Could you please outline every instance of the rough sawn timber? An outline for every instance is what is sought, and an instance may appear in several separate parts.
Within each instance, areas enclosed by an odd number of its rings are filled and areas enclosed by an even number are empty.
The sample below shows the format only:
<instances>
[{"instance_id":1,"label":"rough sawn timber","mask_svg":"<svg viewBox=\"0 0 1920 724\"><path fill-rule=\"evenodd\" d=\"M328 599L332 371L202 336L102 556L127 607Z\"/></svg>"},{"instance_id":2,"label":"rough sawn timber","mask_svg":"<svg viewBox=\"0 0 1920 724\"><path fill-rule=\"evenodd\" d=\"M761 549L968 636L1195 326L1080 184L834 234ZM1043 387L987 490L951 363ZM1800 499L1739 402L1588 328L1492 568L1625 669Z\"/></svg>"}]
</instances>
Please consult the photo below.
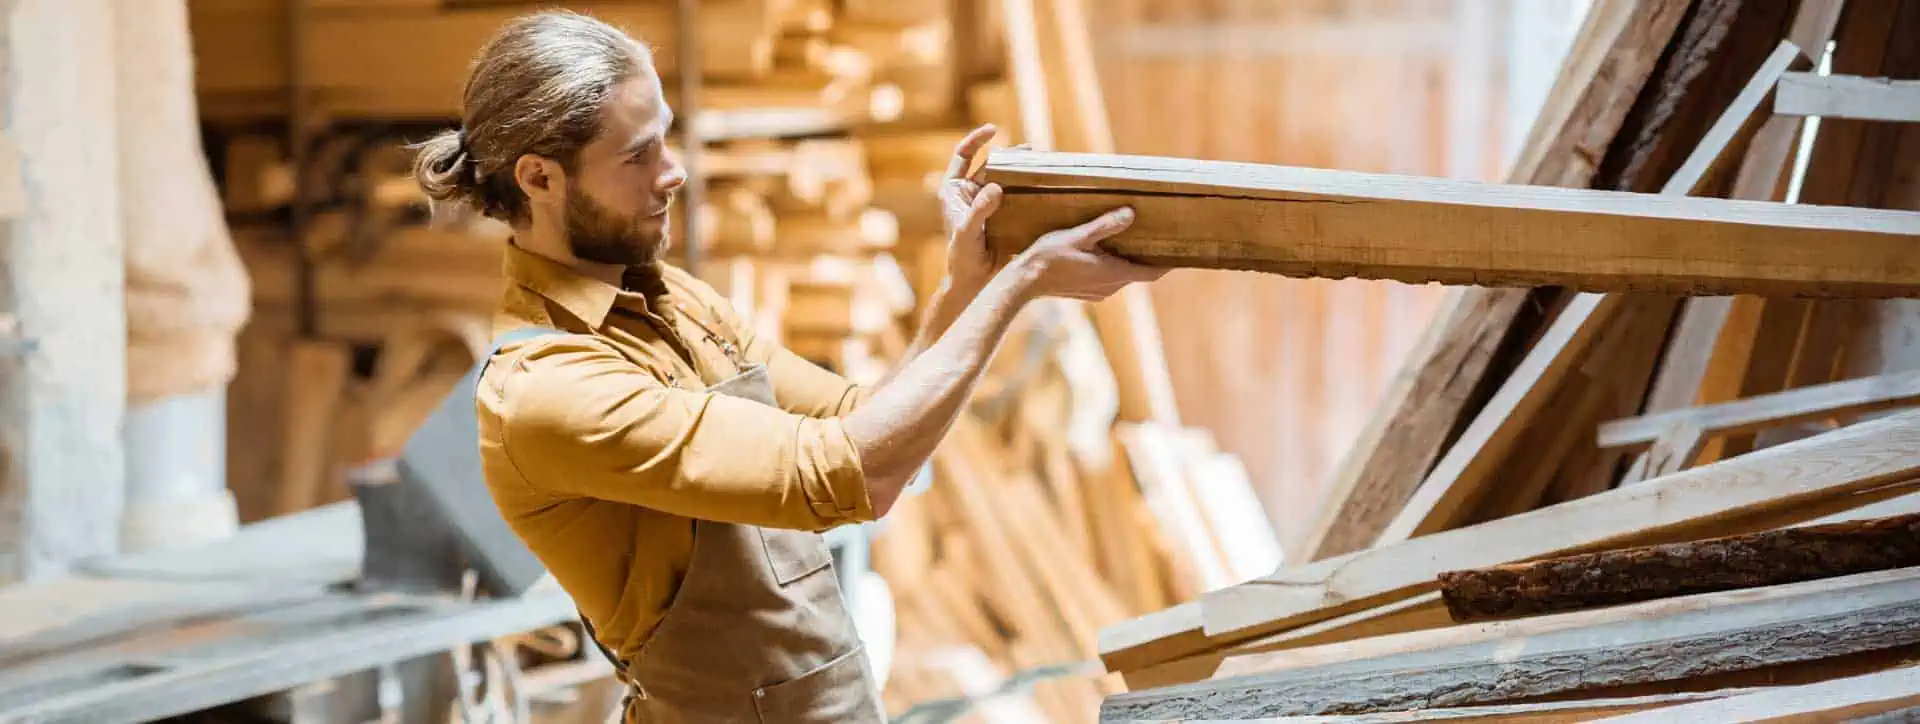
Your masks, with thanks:
<instances>
[{"instance_id":1,"label":"rough sawn timber","mask_svg":"<svg viewBox=\"0 0 1920 724\"><path fill-rule=\"evenodd\" d=\"M1920 515L1907 515L1848 523L1800 527L1678 543L1606 551L1552 559L1440 573L1442 598L1455 621L1470 621L1603 606L1705 592L1772 585L1920 565Z\"/></svg>"},{"instance_id":2,"label":"rough sawn timber","mask_svg":"<svg viewBox=\"0 0 1920 724\"><path fill-rule=\"evenodd\" d=\"M1230 269L1327 278L1351 277L1490 286L1558 286L1584 291L1876 298L1920 295L1920 213L1487 183L1460 180L1160 157L1007 150L992 151L985 176L1006 190L1005 202L988 229L988 244L998 258L1012 257L1048 231L1088 221L1116 206L1131 205L1138 214L1131 227L1102 244L1135 261L1168 266Z\"/></svg>"},{"instance_id":3,"label":"rough sawn timber","mask_svg":"<svg viewBox=\"0 0 1920 724\"><path fill-rule=\"evenodd\" d=\"M1522 514L1301 566L1204 594L1201 603L1202 632L1210 641L1229 644L1437 589L1439 572L1630 546L1673 542L1777 527L1821 515L1810 503L1920 478L1920 412L1904 412L1666 476L1638 486L1617 489ZM1745 519L1771 516L1766 525L1744 527Z\"/></svg>"},{"instance_id":4,"label":"rough sawn timber","mask_svg":"<svg viewBox=\"0 0 1920 724\"><path fill-rule=\"evenodd\" d=\"M1110 697L1102 707L1102 722L1175 718L1235 720L1259 717L1362 713L1387 710L1471 705L1615 686L1675 680L1920 644L1920 571L1905 569L1831 581L1832 587L1785 599L1719 606L1675 614L1551 632L1518 640L1493 641L1273 674L1224 679Z\"/></svg>"}]
</instances>

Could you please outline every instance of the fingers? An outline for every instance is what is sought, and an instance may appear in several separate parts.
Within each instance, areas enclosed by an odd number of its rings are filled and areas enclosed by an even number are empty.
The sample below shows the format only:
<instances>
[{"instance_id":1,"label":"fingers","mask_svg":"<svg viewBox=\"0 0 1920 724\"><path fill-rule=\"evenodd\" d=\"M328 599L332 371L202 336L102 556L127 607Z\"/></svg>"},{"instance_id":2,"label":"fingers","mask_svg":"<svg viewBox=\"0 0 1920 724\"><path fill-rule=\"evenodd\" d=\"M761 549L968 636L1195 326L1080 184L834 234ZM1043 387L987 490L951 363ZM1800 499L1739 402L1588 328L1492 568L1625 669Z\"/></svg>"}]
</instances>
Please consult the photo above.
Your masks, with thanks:
<instances>
[{"instance_id":1,"label":"fingers","mask_svg":"<svg viewBox=\"0 0 1920 724\"><path fill-rule=\"evenodd\" d=\"M1122 207L1108 212L1091 221L1074 228L1071 239L1075 248L1086 250L1095 249L1101 241L1116 235L1129 227L1134 219L1134 213L1131 207Z\"/></svg>"},{"instance_id":2,"label":"fingers","mask_svg":"<svg viewBox=\"0 0 1920 724\"><path fill-rule=\"evenodd\" d=\"M971 132L958 143L945 175L946 179L956 179L965 177L980 149L992 139L997 130L992 124L984 124Z\"/></svg>"},{"instance_id":3,"label":"fingers","mask_svg":"<svg viewBox=\"0 0 1920 724\"><path fill-rule=\"evenodd\" d=\"M971 239L981 237L988 219L999 209L1003 195L1001 187L997 184L988 184L974 199L959 229L955 234L955 238Z\"/></svg>"}]
</instances>

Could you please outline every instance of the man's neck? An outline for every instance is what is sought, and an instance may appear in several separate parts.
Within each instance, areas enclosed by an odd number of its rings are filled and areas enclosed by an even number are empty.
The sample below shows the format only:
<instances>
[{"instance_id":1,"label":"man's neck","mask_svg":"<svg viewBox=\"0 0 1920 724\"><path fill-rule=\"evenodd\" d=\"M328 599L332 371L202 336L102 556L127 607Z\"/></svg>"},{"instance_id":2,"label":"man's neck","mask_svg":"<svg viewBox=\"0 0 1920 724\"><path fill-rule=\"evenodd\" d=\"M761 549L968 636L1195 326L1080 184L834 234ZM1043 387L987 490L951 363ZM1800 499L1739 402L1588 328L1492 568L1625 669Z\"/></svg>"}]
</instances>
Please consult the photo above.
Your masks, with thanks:
<instances>
[{"instance_id":1,"label":"man's neck","mask_svg":"<svg viewBox=\"0 0 1920 724\"><path fill-rule=\"evenodd\" d=\"M562 233L555 229L549 229L542 225L528 223L514 226L514 243L522 249L562 265L584 276L599 280L615 287L622 287L623 276L627 269L626 265L600 263L581 259L572 252Z\"/></svg>"}]
</instances>

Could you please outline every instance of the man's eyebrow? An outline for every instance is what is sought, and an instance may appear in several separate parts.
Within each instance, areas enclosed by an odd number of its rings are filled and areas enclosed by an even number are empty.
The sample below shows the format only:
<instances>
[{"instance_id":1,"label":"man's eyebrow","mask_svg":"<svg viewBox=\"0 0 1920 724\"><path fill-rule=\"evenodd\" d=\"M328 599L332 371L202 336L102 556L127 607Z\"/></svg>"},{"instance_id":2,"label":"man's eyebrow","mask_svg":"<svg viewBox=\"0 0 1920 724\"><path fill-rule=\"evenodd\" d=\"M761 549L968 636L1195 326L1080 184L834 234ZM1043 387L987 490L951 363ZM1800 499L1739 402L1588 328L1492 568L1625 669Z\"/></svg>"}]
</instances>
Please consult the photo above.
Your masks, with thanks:
<instances>
[{"instance_id":1,"label":"man's eyebrow","mask_svg":"<svg viewBox=\"0 0 1920 724\"><path fill-rule=\"evenodd\" d=\"M671 126L673 119L672 112L668 111L664 117L659 132L645 134L637 137L623 149L622 154L631 154L643 151L662 140Z\"/></svg>"}]
</instances>

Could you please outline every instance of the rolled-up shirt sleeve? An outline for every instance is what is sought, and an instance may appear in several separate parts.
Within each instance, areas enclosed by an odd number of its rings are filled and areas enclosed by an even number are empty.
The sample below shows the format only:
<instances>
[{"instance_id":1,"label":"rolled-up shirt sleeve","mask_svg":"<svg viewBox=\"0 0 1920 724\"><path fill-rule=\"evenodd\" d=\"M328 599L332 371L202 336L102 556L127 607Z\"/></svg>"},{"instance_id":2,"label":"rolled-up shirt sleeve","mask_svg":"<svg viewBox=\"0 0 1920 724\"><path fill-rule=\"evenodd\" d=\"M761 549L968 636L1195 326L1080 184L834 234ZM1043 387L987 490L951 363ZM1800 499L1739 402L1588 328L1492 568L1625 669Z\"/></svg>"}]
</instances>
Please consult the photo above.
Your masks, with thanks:
<instances>
[{"instance_id":1,"label":"rolled-up shirt sleeve","mask_svg":"<svg viewBox=\"0 0 1920 724\"><path fill-rule=\"evenodd\" d=\"M541 344L518 358L502 385L504 418L502 444L507 457L533 489L559 496L581 496L630 503L685 517L774 528L818 530L874 518L857 449L837 419L804 416L735 397L668 387L600 341L572 339Z\"/></svg>"}]
</instances>

